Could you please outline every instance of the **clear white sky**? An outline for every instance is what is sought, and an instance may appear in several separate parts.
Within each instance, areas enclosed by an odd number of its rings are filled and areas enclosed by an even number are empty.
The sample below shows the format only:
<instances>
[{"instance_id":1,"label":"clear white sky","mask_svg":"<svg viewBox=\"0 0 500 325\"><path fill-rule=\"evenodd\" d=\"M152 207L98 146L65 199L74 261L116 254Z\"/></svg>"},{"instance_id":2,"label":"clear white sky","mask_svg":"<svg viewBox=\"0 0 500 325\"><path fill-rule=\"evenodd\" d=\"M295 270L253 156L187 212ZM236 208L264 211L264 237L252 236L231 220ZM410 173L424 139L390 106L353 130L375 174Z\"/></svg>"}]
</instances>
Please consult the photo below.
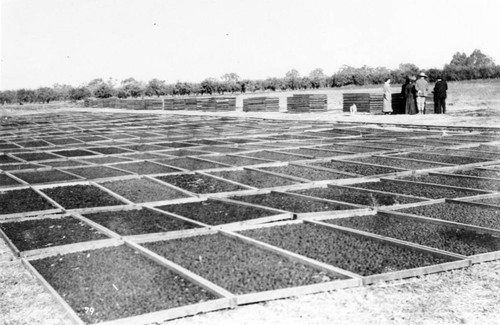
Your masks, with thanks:
<instances>
[{"instance_id":1,"label":"clear white sky","mask_svg":"<svg viewBox=\"0 0 500 325\"><path fill-rule=\"evenodd\" d=\"M294 67L302 76L319 67L327 74L333 74L342 65L397 68L400 63L411 62L422 68L442 68L456 51L471 53L476 47L500 64L500 18L500 1L496 0L364 0L335 1L331 0L208 0L1 0L1 89L34 88L62 83L78 86L98 77L121 80L131 77L144 81L157 78L170 82L183 81L198 82L208 77L218 78L225 73L234 72L243 78L259 79L269 77L282 77Z\"/></svg>"}]
</instances>

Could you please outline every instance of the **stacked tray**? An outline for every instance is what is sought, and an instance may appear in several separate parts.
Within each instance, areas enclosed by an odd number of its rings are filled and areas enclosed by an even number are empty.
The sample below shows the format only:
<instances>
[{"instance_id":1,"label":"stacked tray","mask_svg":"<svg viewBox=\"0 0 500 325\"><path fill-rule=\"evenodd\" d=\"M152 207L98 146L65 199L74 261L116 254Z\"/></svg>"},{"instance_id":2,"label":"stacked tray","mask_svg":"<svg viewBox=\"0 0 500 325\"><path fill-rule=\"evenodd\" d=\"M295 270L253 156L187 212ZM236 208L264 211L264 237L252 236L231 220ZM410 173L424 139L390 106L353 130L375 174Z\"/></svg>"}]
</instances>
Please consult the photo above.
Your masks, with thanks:
<instances>
[{"instance_id":1,"label":"stacked tray","mask_svg":"<svg viewBox=\"0 0 500 325\"><path fill-rule=\"evenodd\" d=\"M358 112L378 113L382 112L383 104L383 93L343 93L343 112L350 112L350 107L355 103Z\"/></svg>"},{"instance_id":2,"label":"stacked tray","mask_svg":"<svg viewBox=\"0 0 500 325\"><path fill-rule=\"evenodd\" d=\"M324 94L295 94L291 97L287 97L287 112L299 112L322 111L326 111L327 107L327 96Z\"/></svg>"},{"instance_id":3,"label":"stacked tray","mask_svg":"<svg viewBox=\"0 0 500 325\"><path fill-rule=\"evenodd\" d=\"M250 98L243 99L243 112L254 111L265 111L269 112L272 111L276 112L279 111L279 98L275 97L254 97Z\"/></svg>"}]
</instances>

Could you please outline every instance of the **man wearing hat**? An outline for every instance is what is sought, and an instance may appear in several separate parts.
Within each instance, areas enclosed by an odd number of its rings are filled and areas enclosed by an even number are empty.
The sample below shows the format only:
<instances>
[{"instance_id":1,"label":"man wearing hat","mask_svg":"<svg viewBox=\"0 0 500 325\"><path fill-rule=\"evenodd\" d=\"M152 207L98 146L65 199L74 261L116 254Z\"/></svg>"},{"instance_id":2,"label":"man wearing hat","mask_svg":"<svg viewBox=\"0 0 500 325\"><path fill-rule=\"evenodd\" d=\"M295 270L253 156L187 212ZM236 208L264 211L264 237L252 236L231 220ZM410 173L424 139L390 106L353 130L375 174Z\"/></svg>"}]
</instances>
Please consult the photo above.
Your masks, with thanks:
<instances>
[{"instance_id":1,"label":"man wearing hat","mask_svg":"<svg viewBox=\"0 0 500 325\"><path fill-rule=\"evenodd\" d=\"M438 76L435 84L433 93L434 95L434 110L436 114L445 114L446 109L446 105L447 89L448 89L447 82L440 76Z\"/></svg>"},{"instance_id":2,"label":"man wearing hat","mask_svg":"<svg viewBox=\"0 0 500 325\"><path fill-rule=\"evenodd\" d=\"M428 83L425 78L427 78L427 77L424 72L419 73L419 78L416 82L415 85L417 96L417 106L419 114L424 114L425 112L425 105L426 97L428 90Z\"/></svg>"}]
</instances>

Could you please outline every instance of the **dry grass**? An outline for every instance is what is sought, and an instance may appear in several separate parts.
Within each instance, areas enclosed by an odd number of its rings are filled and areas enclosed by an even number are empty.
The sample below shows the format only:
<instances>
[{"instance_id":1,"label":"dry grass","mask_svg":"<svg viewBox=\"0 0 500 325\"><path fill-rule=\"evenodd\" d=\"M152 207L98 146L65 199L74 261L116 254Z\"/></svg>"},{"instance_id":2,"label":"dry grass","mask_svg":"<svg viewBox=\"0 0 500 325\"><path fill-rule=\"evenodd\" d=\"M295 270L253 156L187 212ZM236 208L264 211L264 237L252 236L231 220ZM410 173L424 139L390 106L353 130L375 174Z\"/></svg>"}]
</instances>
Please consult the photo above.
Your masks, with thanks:
<instances>
[{"instance_id":1,"label":"dry grass","mask_svg":"<svg viewBox=\"0 0 500 325\"><path fill-rule=\"evenodd\" d=\"M18 325L25 324L66 325L71 323L65 316L63 309L58 305L56 301L23 266L20 260L15 258L6 245L3 240L0 240L0 324Z\"/></svg>"}]
</instances>

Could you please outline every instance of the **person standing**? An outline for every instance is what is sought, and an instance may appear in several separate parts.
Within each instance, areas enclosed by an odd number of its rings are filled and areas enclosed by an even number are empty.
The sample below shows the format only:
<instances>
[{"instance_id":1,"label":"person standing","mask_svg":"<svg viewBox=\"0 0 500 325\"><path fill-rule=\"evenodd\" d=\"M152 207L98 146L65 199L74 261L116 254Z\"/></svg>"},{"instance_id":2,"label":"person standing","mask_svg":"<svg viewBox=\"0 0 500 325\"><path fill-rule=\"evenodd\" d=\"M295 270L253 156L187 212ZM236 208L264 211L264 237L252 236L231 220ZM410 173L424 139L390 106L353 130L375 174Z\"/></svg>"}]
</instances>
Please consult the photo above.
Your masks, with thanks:
<instances>
[{"instance_id":1,"label":"person standing","mask_svg":"<svg viewBox=\"0 0 500 325\"><path fill-rule=\"evenodd\" d=\"M410 77L404 87L403 92L404 90L405 106L405 112L406 114L410 114L412 115L417 114L417 111L415 99L416 91L415 86L415 82L416 78L414 77Z\"/></svg>"},{"instance_id":2,"label":"person standing","mask_svg":"<svg viewBox=\"0 0 500 325\"><path fill-rule=\"evenodd\" d=\"M437 76L437 80L433 90L434 100L434 109L436 114L445 114L446 109L446 105L447 89L448 89L447 82L443 80L441 76Z\"/></svg>"},{"instance_id":3,"label":"person standing","mask_svg":"<svg viewBox=\"0 0 500 325\"><path fill-rule=\"evenodd\" d=\"M391 80L392 79L388 78L385 81L383 88L384 93L383 106L383 111L384 115L391 114L393 110L392 109L392 99L391 88L390 84Z\"/></svg>"},{"instance_id":4,"label":"person standing","mask_svg":"<svg viewBox=\"0 0 500 325\"><path fill-rule=\"evenodd\" d=\"M416 97L417 103L418 113L421 114L425 114L425 105L426 97L428 90L428 82L424 79L428 77L422 71L419 75L419 79L418 79L415 84L416 92L417 99Z\"/></svg>"}]
</instances>

